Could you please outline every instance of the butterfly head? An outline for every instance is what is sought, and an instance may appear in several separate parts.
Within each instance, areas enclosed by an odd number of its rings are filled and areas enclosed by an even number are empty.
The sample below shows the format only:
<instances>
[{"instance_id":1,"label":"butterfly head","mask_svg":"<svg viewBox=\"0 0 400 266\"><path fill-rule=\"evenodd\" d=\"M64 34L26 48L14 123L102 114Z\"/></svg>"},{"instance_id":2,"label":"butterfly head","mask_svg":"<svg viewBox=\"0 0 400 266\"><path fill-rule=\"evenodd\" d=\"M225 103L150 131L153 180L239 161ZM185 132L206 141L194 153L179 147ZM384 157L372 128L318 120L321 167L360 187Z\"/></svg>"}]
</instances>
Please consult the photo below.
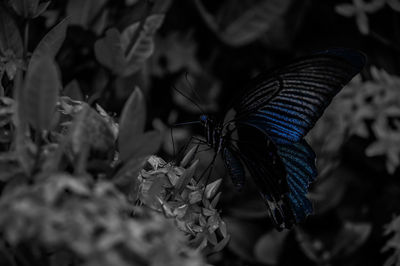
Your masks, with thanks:
<instances>
[{"instance_id":1,"label":"butterfly head","mask_svg":"<svg viewBox=\"0 0 400 266\"><path fill-rule=\"evenodd\" d=\"M200 121L203 123L207 122L208 118L208 116L203 114L204 115L200 115Z\"/></svg>"},{"instance_id":2,"label":"butterfly head","mask_svg":"<svg viewBox=\"0 0 400 266\"><path fill-rule=\"evenodd\" d=\"M207 115L203 115L205 114L201 115L200 115L199 119L201 124L206 127L209 125L212 119Z\"/></svg>"}]
</instances>

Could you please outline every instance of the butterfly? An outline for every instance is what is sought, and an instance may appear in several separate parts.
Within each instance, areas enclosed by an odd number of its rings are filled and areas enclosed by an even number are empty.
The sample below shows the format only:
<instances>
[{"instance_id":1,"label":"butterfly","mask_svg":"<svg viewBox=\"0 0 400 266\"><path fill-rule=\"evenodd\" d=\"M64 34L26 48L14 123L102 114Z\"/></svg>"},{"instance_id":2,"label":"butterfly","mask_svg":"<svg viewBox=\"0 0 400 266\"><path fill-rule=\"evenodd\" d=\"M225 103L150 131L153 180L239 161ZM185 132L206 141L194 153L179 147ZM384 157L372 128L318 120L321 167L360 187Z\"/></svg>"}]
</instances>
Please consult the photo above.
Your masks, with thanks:
<instances>
[{"instance_id":1,"label":"butterfly","mask_svg":"<svg viewBox=\"0 0 400 266\"><path fill-rule=\"evenodd\" d=\"M232 105L233 110L226 115L224 120L217 120L208 115L200 115L200 122L205 130L206 144L215 151L215 155L221 154L226 167L234 185L240 189L245 183L245 166L257 188L262 199L265 203L273 223L278 230L289 229L306 218L313 211L312 204L306 195L310 184L317 178L316 155L304 138L320 117L335 95L357 74L363 69L366 60L363 54L355 50L338 48L321 51L306 57L300 58L283 67L258 76L252 80Z\"/></svg>"}]
</instances>

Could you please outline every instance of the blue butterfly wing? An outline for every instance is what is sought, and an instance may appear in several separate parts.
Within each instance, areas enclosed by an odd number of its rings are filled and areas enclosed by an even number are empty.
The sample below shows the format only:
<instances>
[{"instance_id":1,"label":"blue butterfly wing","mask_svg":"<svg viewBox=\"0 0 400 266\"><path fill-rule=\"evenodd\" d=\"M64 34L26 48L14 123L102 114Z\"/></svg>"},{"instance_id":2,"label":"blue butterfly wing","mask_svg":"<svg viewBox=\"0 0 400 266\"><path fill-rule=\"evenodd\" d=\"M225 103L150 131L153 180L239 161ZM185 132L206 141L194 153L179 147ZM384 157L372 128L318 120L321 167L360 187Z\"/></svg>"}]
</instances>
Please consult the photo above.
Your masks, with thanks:
<instances>
[{"instance_id":1,"label":"blue butterfly wing","mask_svg":"<svg viewBox=\"0 0 400 266\"><path fill-rule=\"evenodd\" d=\"M323 51L308 57L300 59L267 75L262 75L253 80L240 99L234 106L237 113L236 118L237 123L242 123L256 127L265 133L277 144L285 144L299 142L315 124L333 98L361 69L365 62L364 56L357 51L346 49L333 49L331 50Z\"/></svg>"},{"instance_id":2,"label":"blue butterfly wing","mask_svg":"<svg viewBox=\"0 0 400 266\"><path fill-rule=\"evenodd\" d=\"M237 156L231 149L233 148L225 147L223 151L223 158L225 165L225 166L228 171L231 178L232 182L237 189L240 190L243 188L245 181L245 175L244 168L240 160L239 156Z\"/></svg>"},{"instance_id":3,"label":"blue butterfly wing","mask_svg":"<svg viewBox=\"0 0 400 266\"><path fill-rule=\"evenodd\" d=\"M305 140L292 144L277 145L278 152L285 166L287 174L287 180L290 192L288 195L297 223L305 219L307 215L311 214L313 210L311 202L306 196L310 183L314 181L317 175L315 160L316 157L314 152Z\"/></svg>"},{"instance_id":4,"label":"blue butterfly wing","mask_svg":"<svg viewBox=\"0 0 400 266\"><path fill-rule=\"evenodd\" d=\"M359 52L348 49L330 49L296 61L267 75L262 75L254 79L234 106L236 112L235 121L239 136L239 140L242 144L237 147L236 155L246 165L262 196L267 205L274 222L278 228L290 228L293 224L301 221L312 212L312 205L306 196L309 185L316 177L315 155L313 151L303 138L314 125L333 98L362 68L365 63L365 57ZM254 141L255 132L261 132L264 136L268 145L261 145L255 149L243 143ZM258 143L264 143L258 136ZM273 160L280 162L270 165Z\"/></svg>"}]
</instances>

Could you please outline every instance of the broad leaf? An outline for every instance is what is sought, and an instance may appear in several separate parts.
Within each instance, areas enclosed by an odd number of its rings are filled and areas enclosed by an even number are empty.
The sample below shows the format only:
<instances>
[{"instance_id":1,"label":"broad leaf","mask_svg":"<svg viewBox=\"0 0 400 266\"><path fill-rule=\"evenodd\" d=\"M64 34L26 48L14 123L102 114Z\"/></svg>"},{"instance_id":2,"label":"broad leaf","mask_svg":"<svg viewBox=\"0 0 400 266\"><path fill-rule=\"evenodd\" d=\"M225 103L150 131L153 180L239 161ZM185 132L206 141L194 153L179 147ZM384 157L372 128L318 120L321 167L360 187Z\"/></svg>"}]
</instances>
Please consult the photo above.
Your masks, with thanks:
<instances>
[{"instance_id":1,"label":"broad leaf","mask_svg":"<svg viewBox=\"0 0 400 266\"><path fill-rule=\"evenodd\" d=\"M210 13L206 9L203 5L201 0L195 0L195 4L203 19L209 27L209 28L215 32L222 41L231 46L240 46L248 44L259 38L276 24L279 19L283 16L288 9L291 2L291 0L261 0L243 1L237 0L225 2L218 15L218 20Z\"/></svg>"},{"instance_id":2,"label":"broad leaf","mask_svg":"<svg viewBox=\"0 0 400 266\"><path fill-rule=\"evenodd\" d=\"M4 97L5 93L5 90L3 86L2 87L2 82L1 82L4 75L4 71L6 71L2 68L4 67L0 65L0 97Z\"/></svg>"},{"instance_id":3,"label":"broad leaf","mask_svg":"<svg viewBox=\"0 0 400 266\"><path fill-rule=\"evenodd\" d=\"M106 5L107 0L69 0L66 11L68 16L70 19L70 25L78 25L86 29L92 26L93 20L98 16L99 12L102 12L102 8Z\"/></svg>"},{"instance_id":4,"label":"broad leaf","mask_svg":"<svg viewBox=\"0 0 400 266\"><path fill-rule=\"evenodd\" d=\"M205 191L204 193L206 198L209 199L213 198L216 194L221 184L222 180L223 179L217 179L217 180L211 183L206 186Z\"/></svg>"},{"instance_id":5,"label":"broad leaf","mask_svg":"<svg viewBox=\"0 0 400 266\"><path fill-rule=\"evenodd\" d=\"M124 192L129 193L133 200L136 200L138 196L138 179L137 179L139 172L143 167L146 161L146 156L141 158L133 158L129 161L114 175L113 179L113 183L120 187Z\"/></svg>"},{"instance_id":6,"label":"broad leaf","mask_svg":"<svg viewBox=\"0 0 400 266\"><path fill-rule=\"evenodd\" d=\"M37 130L46 130L50 129L52 122L59 93L59 90L61 86L57 68L54 61L49 57L41 57L39 60L32 62L28 71L22 96L22 103L27 119L31 126Z\"/></svg>"},{"instance_id":7,"label":"broad leaf","mask_svg":"<svg viewBox=\"0 0 400 266\"><path fill-rule=\"evenodd\" d=\"M46 56L53 58L55 57L62 45L64 41L66 36L66 32L68 24L68 20L64 19L58 24L49 31L39 43L35 49L32 55L30 63L31 64L40 59L41 57Z\"/></svg>"},{"instance_id":8,"label":"broad leaf","mask_svg":"<svg viewBox=\"0 0 400 266\"><path fill-rule=\"evenodd\" d=\"M74 79L75 80L73 80L67 84L63 90L63 95L67 96L74 100L83 101L84 99L84 97L79 85L78 81Z\"/></svg>"},{"instance_id":9,"label":"broad leaf","mask_svg":"<svg viewBox=\"0 0 400 266\"><path fill-rule=\"evenodd\" d=\"M28 134L29 130L28 125L25 105L24 102L24 97L26 93L26 90L23 85L22 76L22 70L18 70L16 76L14 83L14 92L15 102L17 106L15 109L15 114L13 117L13 122L15 126L15 148L19 163L26 174L30 174L34 166L34 155L37 154L37 147L32 141Z\"/></svg>"},{"instance_id":10,"label":"broad leaf","mask_svg":"<svg viewBox=\"0 0 400 266\"><path fill-rule=\"evenodd\" d=\"M142 28L140 28L141 24L138 22L130 26L123 31L121 37L121 42L126 56L129 63L129 70L133 73L137 71L142 67L144 62L150 57L154 49L154 45L153 36L158 28L160 27L164 19L164 15L156 14L157 15L152 15L147 18ZM134 42L132 46L132 41ZM134 38L137 36L137 39Z\"/></svg>"},{"instance_id":11,"label":"broad leaf","mask_svg":"<svg viewBox=\"0 0 400 266\"><path fill-rule=\"evenodd\" d=\"M239 46L245 45L254 41L260 37L273 26L276 21L281 17L288 8L291 0L269 0L267 1L257 1L250 7L246 10L242 10L236 15L236 19L231 22L222 32L223 37L230 45ZM241 0L235 5L240 5Z\"/></svg>"},{"instance_id":12,"label":"broad leaf","mask_svg":"<svg viewBox=\"0 0 400 266\"><path fill-rule=\"evenodd\" d=\"M12 2L11 0L11 5L16 13L20 16L25 18L29 18L36 14L37 9L39 2L39 0L13 0Z\"/></svg>"},{"instance_id":13,"label":"broad leaf","mask_svg":"<svg viewBox=\"0 0 400 266\"><path fill-rule=\"evenodd\" d=\"M113 72L121 75L125 72L126 62L124 56L124 52L121 43L120 38L121 40L121 35L119 31L115 28L110 28L112 29L107 30L104 38L98 40L95 44L95 52L96 58L100 63L108 68Z\"/></svg>"},{"instance_id":14,"label":"broad leaf","mask_svg":"<svg viewBox=\"0 0 400 266\"><path fill-rule=\"evenodd\" d=\"M139 88L135 88L131 95L128 99L122 111L120 120L119 143L119 149L121 153L121 157L126 158L129 156L129 152L125 153L126 147L123 147L132 141L131 139L143 133L146 119L146 115L145 102L143 95ZM124 150L124 152L121 151Z\"/></svg>"},{"instance_id":15,"label":"broad leaf","mask_svg":"<svg viewBox=\"0 0 400 266\"><path fill-rule=\"evenodd\" d=\"M279 232L275 230L266 234L259 239L256 244L254 250L255 255L258 261L264 264L271 265L277 265L279 261L284 243L288 234L288 231Z\"/></svg>"},{"instance_id":16,"label":"broad leaf","mask_svg":"<svg viewBox=\"0 0 400 266\"><path fill-rule=\"evenodd\" d=\"M250 221L243 220L230 218L226 218L225 221L227 225L228 232L231 236L231 240L228 245L229 249L236 254L241 258L246 260L250 262L254 262L257 260L254 256L254 249L255 245L265 231L265 229L260 226L257 226L257 223Z\"/></svg>"},{"instance_id":17,"label":"broad leaf","mask_svg":"<svg viewBox=\"0 0 400 266\"><path fill-rule=\"evenodd\" d=\"M197 159L192 163L190 167L186 169L180 177L178 181L175 186L176 193L181 193L186 187L190 182L193 177L199 163L199 160Z\"/></svg>"},{"instance_id":18,"label":"broad leaf","mask_svg":"<svg viewBox=\"0 0 400 266\"><path fill-rule=\"evenodd\" d=\"M21 36L18 28L14 20L6 10L0 5L0 55L6 56L10 54L10 50L16 58L21 58L23 53L23 46Z\"/></svg>"},{"instance_id":19,"label":"broad leaf","mask_svg":"<svg viewBox=\"0 0 400 266\"><path fill-rule=\"evenodd\" d=\"M185 154L185 155L183 159L181 160L180 165L181 167L185 167L191 162L192 162L196 154L198 149L198 145L193 147Z\"/></svg>"},{"instance_id":20,"label":"broad leaf","mask_svg":"<svg viewBox=\"0 0 400 266\"><path fill-rule=\"evenodd\" d=\"M127 161L132 158L137 158L145 156L151 155L158 151L161 145L162 141L163 134L160 132L155 130L151 131L144 133L144 134L129 138L125 143L119 143L120 150L120 157L122 161Z\"/></svg>"},{"instance_id":21,"label":"broad leaf","mask_svg":"<svg viewBox=\"0 0 400 266\"><path fill-rule=\"evenodd\" d=\"M33 18L37 17L38 16L46 10L50 3L50 1L39 3L39 0L14 0L10 2L15 12L20 16L26 19Z\"/></svg>"},{"instance_id":22,"label":"broad leaf","mask_svg":"<svg viewBox=\"0 0 400 266\"><path fill-rule=\"evenodd\" d=\"M113 28L108 30L104 38L98 40L95 44L95 54L98 61L119 76L128 76L136 72L141 69L145 61L150 57L153 52L154 48L153 36L158 28L160 27L165 16L158 14L149 16L144 23L140 22L137 22L128 27L121 33L117 29Z\"/></svg>"},{"instance_id":23,"label":"broad leaf","mask_svg":"<svg viewBox=\"0 0 400 266\"><path fill-rule=\"evenodd\" d=\"M113 148L114 144L114 139L113 134L109 126L105 120L94 110L86 104L84 104L81 111L77 114L71 126L69 136L72 150L74 154L78 154L84 152L86 148L88 148L101 153L107 153Z\"/></svg>"}]
</instances>

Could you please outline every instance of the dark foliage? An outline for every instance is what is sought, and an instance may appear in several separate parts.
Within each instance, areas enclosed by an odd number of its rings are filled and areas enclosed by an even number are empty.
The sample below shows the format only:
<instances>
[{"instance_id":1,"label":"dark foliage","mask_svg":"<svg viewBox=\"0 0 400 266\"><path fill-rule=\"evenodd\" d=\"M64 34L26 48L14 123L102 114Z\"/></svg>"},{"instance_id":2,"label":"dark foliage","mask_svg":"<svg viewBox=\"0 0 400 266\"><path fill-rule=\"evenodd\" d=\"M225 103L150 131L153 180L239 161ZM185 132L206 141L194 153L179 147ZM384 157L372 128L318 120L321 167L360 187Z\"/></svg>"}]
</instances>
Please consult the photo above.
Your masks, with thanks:
<instances>
[{"instance_id":1,"label":"dark foliage","mask_svg":"<svg viewBox=\"0 0 400 266\"><path fill-rule=\"evenodd\" d=\"M215 265L400 265L400 72L400 4L395 0L316 1L274 0L175 1L171 0L72 0L65 1L4 0L0 6L0 265L205 265L205 261ZM224 114L251 77L304 55L331 47L347 47L363 51L368 59L367 67L338 94L306 138L317 154L318 177L308 196L314 204L314 214L290 231L276 232L251 181L239 193L228 178L223 162L218 158L208 183L198 180L214 154L202 146L183 149L191 136L202 138L202 128L196 124L170 128L174 124L198 120L199 114Z\"/></svg>"}]
</instances>

